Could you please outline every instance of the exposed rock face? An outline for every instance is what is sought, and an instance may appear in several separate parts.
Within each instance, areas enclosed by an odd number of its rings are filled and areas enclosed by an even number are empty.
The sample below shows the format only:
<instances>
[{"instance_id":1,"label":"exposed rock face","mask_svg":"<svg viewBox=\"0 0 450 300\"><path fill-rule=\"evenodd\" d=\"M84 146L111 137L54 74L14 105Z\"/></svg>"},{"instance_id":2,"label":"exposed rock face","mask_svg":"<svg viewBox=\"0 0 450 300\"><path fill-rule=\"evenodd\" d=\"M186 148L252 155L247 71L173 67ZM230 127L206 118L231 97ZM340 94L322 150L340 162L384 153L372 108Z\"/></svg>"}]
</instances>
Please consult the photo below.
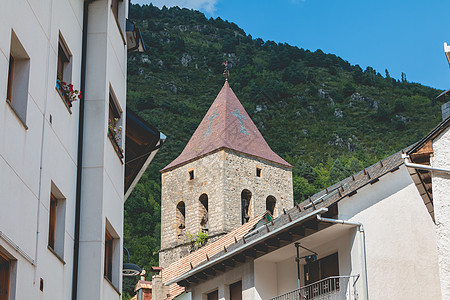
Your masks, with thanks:
<instances>
[{"instance_id":1,"label":"exposed rock face","mask_svg":"<svg viewBox=\"0 0 450 300\"><path fill-rule=\"evenodd\" d=\"M182 56L181 60L181 64L185 67L189 66L188 65L192 60L192 56L186 53L185 52Z\"/></svg>"},{"instance_id":2,"label":"exposed rock face","mask_svg":"<svg viewBox=\"0 0 450 300\"><path fill-rule=\"evenodd\" d=\"M356 141L357 143L358 139L357 137L353 135L345 140L345 139L341 137L337 134L335 133L330 141L328 141L328 144L331 145L339 146L340 147L345 148L349 151L352 152L356 151L357 147Z\"/></svg>"},{"instance_id":3,"label":"exposed rock face","mask_svg":"<svg viewBox=\"0 0 450 300\"><path fill-rule=\"evenodd\" d=\"M334 112L334 116L338 118L343 118L343 111L336 108Z\"/></svg>"}]
</instances>

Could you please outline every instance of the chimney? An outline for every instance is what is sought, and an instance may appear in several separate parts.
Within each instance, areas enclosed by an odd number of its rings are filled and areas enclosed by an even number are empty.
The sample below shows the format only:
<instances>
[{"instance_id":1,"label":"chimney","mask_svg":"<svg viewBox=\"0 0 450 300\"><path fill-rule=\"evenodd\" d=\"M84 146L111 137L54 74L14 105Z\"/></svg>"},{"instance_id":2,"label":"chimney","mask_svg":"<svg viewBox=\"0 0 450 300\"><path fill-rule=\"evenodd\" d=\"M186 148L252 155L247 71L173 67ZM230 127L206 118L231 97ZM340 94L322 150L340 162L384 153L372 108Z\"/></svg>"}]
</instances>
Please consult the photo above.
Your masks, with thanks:
<instances>
[{"instance_id":1,"label":"chimney","mask_svg":"<svg viewBox=\"0 0 450 300\"><path fill-rule=\"evenodd\" d=\"M145 278L145 270L143 270L140 275L141 275L141 278L136 285L134 290L137 295L137 300L152 300L152 282L150 281L146 281Z\"/></svg>"}]
</instances>

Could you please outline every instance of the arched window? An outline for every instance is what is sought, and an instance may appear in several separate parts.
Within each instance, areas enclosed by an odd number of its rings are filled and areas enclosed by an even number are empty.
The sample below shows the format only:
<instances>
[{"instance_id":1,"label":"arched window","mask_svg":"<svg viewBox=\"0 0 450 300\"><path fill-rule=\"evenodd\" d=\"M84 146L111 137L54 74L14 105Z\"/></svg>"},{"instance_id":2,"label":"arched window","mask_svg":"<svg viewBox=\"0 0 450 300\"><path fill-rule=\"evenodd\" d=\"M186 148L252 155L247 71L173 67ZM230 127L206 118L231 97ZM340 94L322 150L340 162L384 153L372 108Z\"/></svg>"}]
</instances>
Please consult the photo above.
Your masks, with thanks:
<instances>
[{"instance_id":1,"label":"arched window","mask_svg":"<svg viewBox=\"0 0 450 300\"><path fill-rule=\"evenodd\" d=\"M178 203L176 209L176 220L177 232L177 236L179 240L184 240L185 219L185 203L182 201Z\"/></svg>"},{"instance_id":2,"label":"arched window","mask_svg":"<svg viewBox=\"0 0 450 300\"><path fill-rule=\"evenodd\" d=\"M199 216L201 229L204 231L208 231L208 198L207 194L202 194L199 198Z\"/></svg>"},{"instance_id":3,"label":"arched window","mask_svg":"<svg viewBox=\"0 0 450 300\"><path fill-rule=\"evenodd\" d=\"M245 189L244 189L241 194L241 206L242 224L247 223L250 218L249 212L249 208L251 203L251 198L252 194L249 190Z\"/></svg>"},{"instance_id":4,"label":"arched window","mask_svg":"<svg viewBox=\"0 0 450 300\"><path fill-rule=\"evenodd\" d=\"M266 211L269 211L272 216L274 217L275 210L276 204L276 198L273 196L268 196L266 199Z\"/></svg>"}]
</instances>

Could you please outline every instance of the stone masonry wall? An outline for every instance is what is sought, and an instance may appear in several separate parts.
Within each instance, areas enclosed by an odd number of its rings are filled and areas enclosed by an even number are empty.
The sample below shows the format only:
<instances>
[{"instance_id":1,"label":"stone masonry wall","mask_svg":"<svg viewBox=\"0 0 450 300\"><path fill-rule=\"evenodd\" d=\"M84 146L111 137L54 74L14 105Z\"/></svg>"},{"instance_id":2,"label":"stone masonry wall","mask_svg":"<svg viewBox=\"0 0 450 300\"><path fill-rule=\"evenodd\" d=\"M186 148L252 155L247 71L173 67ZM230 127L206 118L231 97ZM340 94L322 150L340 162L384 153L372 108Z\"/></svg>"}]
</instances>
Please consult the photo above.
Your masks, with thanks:
<instances>
[{"instance_id":1,"label":"stone masonry wall","mask_svg":"<svg viewBox=\"0 0 450 300\"><path fill-rule=\"evenodd\" d=\"M224 209L222 200L223 194L223 150L206 156L167 172L162 173L161 223L161 243L160 266L164 267L179 258L188 254L189 245L175 248L178 245L189 242L187 235L184 240L177 239L176 206L180 201L184 201L185 205L185 233L195 235L201 230L201 220L199 212L201 205L199 198L204 192L208 197L208 225L209 229L208 234L213 235L223 231L223 213ZM189 171L194 171L194 179L189 180Z\"/></svg>"},{"instance_id":2,"label":"stone masonry wall","mask_svg":"<svg viewBox=\"0 0 450 300\"><path fill-rule=\"evenodd\" d=\"M441 286L442 299L450 299L450 238L449 234L450 230L450 174L446 173L432 171L432 182L434 211L436 226L438 253L438 258ZM433 155L431 162L432 167L450 169L450 128L448 128L433 141Z\"/></svg>"},{"instance_id":3,"label":"stone masonry wall","mask_svg":"<svg viewBox=\"0 0 450 300\"><path fill-rule=\"evenodd\" d=\"M241 207L241 194L244 189L249 190L252 194L249 210L250 219L262 214L266 211L266 200L268 196L274 196L276 199L276 204L274 212L274 217L279 216L282 212L283 207L287 209L292 208L294 204L293 197L292 172L290 168L284 167L264 160L229 150L224 151L224 171L225 175L224 190L224 205L226 209L224 216L225 231L228 232L242 224ZM256 177L256 168L261 168L261 177Z\"/></svg>"},{"instance_id":4,"label":"stone masonry wall","mask_svg":"<svg viewBox=\"0 0 450 300\"><path fill-rule=\"evenodd\" d=\"M162 173L161 234L160 266L164 267L189 253L189 241L188 234L195 235L202 230L201 219L203 207L198 199L204 192L208 197L208 236L214 236L226 233L241 225L241 192L245 189L249 190L252 194L249 212L251 218L263 214L266 210L266 198L271 195L277 199L274 213L275 217L281 214L283 207L287 209L293 207L292 173L290 168L285 167L226 149L208 155L172 170ZM186 236L184 240L177 237L178 228L176 214L176 206L182 200L185 204L185 230ZM256 177L256 168L261 168L261 177ZM194 171L194 179L189 180L189 171ZM215 238L211 238L208 242L212 242Z\"/></svg>"}]
</instances>

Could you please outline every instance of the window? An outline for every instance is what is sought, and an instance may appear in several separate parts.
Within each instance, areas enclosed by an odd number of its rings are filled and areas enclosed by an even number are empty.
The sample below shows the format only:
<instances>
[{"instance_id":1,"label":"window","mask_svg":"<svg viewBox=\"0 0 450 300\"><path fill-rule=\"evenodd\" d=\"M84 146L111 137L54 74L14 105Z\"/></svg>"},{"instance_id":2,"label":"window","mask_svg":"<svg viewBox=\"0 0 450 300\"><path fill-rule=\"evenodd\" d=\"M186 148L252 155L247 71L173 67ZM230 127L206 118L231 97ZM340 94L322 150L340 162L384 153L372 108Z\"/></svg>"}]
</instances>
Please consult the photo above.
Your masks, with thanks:
<instances>
[{"instance_id":1,"label":"window","mask_svg":"<svg viewBox=\"0 0 450 300\"><path fill-rule=\"evenodd\" d=\"M239 281L230 285L230 300L242 300L242 281Z\"/></svg>"},{"instance_id":2,"label":"window","mask_svg":"<svg viewBox=\"0 0 450 300\"><path fill-rule=\"evenodd\" d=\"M242 224L246 223L249 221L250 217L249 212L249 208L251 203L251 199L252 193L248 190L246 189L242 191L241 196L241 204L242 220Z\"/></svg>"},{"instance_id":3,"label":"window","mask_svg":"<svg viewBox=\"0 0 450 300\"><path fill-rule=\"evenodd\" d=\"M112 0L111 3L111 8L113 12L114 16L116 19L117 21L119 18L119 8L120 4L119 1L122 2L121 0Z\"/></svg>"},{"instance_id":4,"label":"window","mask_svg":"<svg viewBox=\"0 0 450 300\"><path fill-rule=\"evenodd\" d=\"M10 50L8 71L7 100L14 112L25 126L26 118L28 94L30 63L30 59L27 53L14 32L13 30L11 33L11 46Z\"/></svg>"},{"instance_id":5,"label":"window","mask_svg":"<svg viewBox=\"0 0 450 300\"><path fill-rule=\"evenodd\" d=\"M194 178L194 170L191 170L187 173L189 173L189 180L193 180Z\"/></svg>"},{"instance_id":6,"label":"window","mask_svg":"<svg viewBox=\"0 0 450 300\"><path fill-rule=\"evenodd\" d=\"M207 194L202 194L199 199L199 213L201 230L204 231L208 231L208 198Z\"/></svg>"},{"instance_id":7,"label":"window","mask_svg":"<svg viewBox=\"0 0 450 300\"><path fill-rule=\"evenodd\" d=\"M61 192L58 189L52 181L51 186L50 200L49 209L49 220L48 243L48 248L64 263L63 257L64 255L64 249L65 227L65 199Z\"/></svg>"},{"instance_id":8,"label":"window","mask_svg":"<svg viewBox=\"0 0 450 300\"><path fill-rule=\"evenodd\" d=\"M304 267L305 280L305 284L307 285L326 278L333 276L339 276L339 272L338 253L335 253L328 256L307 264Z\"/></svg>"},{"instance_id":9,"label":"window","mask_svg":"<svg viewBox=\"0 0 450 300\"><path fill-rule=\"evenodd\" d=\"M184 241L185 218L185 203L182 201L178 203L176 209L176 218L177 232L177 236L179 241Z\"/></svg>"},{"instance_id":10,"label":"window","mask_svg":"<svg viewBox=\"0 0 450 300\"><path fill-rule=\"evenodd\" d=\"M268 211L271 215L273 218L274 216L276 204L276 198L273 196L268 196L266 199L266 211Z\"/></svg>"},{"instance_id":11,"label":"window","mask_svg":"<svg viewBox=\"0 0 450 300\"><path fill-rule=\"evenodd\" d=\"M212 292L207 294L207 300L217 300L219 299L218 294L218 290L216 290Z\"/></svg>"},{"instance_id":12,"label":"window","mask_svg":"<svg viewBox=\"0 0 450 300\"><path fill-rule=\"evenodd\" d=\"M108 230L105 230L105 256L104 271L104 275L108 280L112 282L112 274L113 254L113 239L111 235Z\"/></svg>"},{"instance_id":13,"label":"window","mask_svg":"<svg viewBox=\"0 0 450 300\"><path fill-rule=\"evenodd\" d=\"M68 48L62 36L60 34L58 43L57 64L57 70L56 87L61 97L64 101L67 106L70 107L72 106L72 101L69 89L74 89L71 83L72 79L72 57Z\"/></svg>"},{"instance_id":14,"label":"window","mask_svg":"<svg viewBox=\"0 0 450 300\"><path fill-rule=\"evenodd\" d=\"M257 167L256 170L256 175L257 177L261 177L261 173L262 169Z\"/></svg>"},{"instance_id":15,"label":"window","mask_svg":"<svg viewBox=\"0 0 450 300\"><path fill-rule=\"evenodd\" d=\"M121 115L122 113L119 107L114 93L111 87L110 89L109 98L109 107L108 132L108 136L119 158L123 159L122 136L122 122Z\"/></svg>"},{"instance_id":16,"label":"window","mask_svg":"<svg viewBox=\"0 0 450 300\"><path fill-rule=\"evenodd\" d=\"M105 230L105 235L104 266L104 277L117 291L119 288L119 284L121 276L119 263L120 261L120 251L121 249L120 244L120 240L119 236L107 219L106 221Z\"/></svg>"},{"instance_id":17,"label":"window","mask_svg":"<svg viewBox=\"0 0 450 300\"><path fill-rule=\"evenodd\" d=\"M0 251L0 300L8 300L9 298L9 286L11 270L11 263L9 258L4 254Z\"/></svg>"}]
</instances>

